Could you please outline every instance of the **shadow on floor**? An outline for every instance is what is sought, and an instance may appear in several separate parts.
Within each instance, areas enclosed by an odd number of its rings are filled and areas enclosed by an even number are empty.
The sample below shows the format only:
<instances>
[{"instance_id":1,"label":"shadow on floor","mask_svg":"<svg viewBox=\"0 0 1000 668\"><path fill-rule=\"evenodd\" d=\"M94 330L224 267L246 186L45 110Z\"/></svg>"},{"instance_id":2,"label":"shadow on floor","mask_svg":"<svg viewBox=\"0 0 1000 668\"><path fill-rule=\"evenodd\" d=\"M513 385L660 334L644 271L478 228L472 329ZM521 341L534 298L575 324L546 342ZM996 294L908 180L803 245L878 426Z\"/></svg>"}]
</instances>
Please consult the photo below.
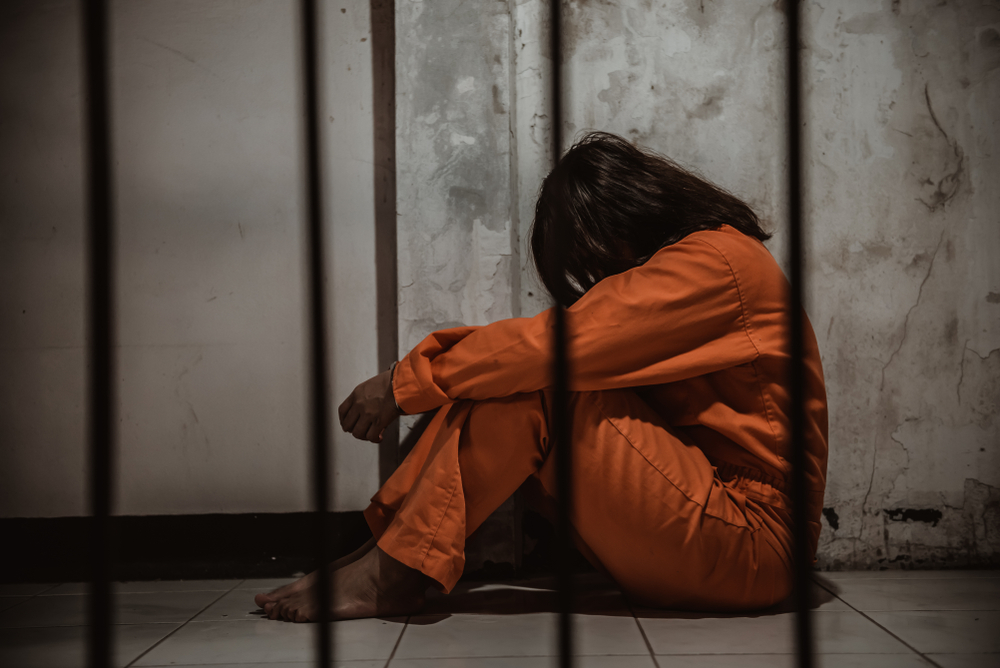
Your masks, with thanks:
<instances>
[{"instance_id":1,"label":"shadow on floor","mask_svg":"<svg viewBox=\"0 0 1000 668\"><path fill-rule=\"evenodd\" d=\"M555 577L543 577L527 580L488 583L480 582L460 583L451 594L446 595L434 592L429 595L427 605L420 615L412 617L409 623L417 625L434 624L455 614L507 615L538 613L556 613L558 609ZM790 598L776 605L764 609L746 612L725 612L721 613L659 609L638 606L629 602L614 582L599 573L589 573L576 576L576 614L608 616L691 619L712 618L757 617L794 613L794 603ZM817 608L835 599L836 585L822 578L816 578L820 581L811 590L810 608Z\"/></svg>"}]
</instances>

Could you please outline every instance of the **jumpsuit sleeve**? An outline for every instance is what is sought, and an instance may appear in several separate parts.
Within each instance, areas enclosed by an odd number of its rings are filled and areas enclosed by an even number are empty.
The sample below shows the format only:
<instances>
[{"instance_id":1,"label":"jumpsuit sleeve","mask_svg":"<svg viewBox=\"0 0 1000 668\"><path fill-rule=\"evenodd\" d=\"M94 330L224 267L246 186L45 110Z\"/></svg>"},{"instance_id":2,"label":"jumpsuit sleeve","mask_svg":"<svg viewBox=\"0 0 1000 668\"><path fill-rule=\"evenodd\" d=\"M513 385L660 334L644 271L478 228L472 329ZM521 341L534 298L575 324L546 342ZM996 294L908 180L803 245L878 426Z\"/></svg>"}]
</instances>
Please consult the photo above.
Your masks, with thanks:
<instances>
[{"instance_id":1,"label":"jumpsuit sleeve","mask_svg":"<svg viewBox=\"0 0 1000 668\"><path fill-rule=\"evenodd\" d=\"M659 251L643 266L603 279L567 310L567 322L571 391L588 391L668 383L713 372L755 360L759 353L750 336L736 275L725 256L707 241L689 237ZM423 412L463 399L482 400L544 389L551 385L551 356L554 316L551 308L532 318L511 318L483 326L467 326L433 332L397 364L392 387L399 407L408 414Z\"/></svg>"}]
</instances>

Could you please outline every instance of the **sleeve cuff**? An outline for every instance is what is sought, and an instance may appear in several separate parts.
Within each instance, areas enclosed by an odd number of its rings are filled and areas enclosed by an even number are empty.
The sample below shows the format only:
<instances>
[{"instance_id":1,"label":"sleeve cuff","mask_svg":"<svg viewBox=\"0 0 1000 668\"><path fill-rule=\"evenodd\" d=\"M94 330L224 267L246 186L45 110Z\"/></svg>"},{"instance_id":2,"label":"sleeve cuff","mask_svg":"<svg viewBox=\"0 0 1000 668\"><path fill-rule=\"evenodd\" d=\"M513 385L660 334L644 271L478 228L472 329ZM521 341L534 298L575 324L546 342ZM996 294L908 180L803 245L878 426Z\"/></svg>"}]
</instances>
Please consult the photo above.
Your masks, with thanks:
<instances>
[{"instance_id":1,"label":"sleeve cuff","mask_svg":"<svg viewBox=\"0 0 1000 668\"><path fill-rule=\"evenodd\" d=\"M418 383L409 359L409 354L397 362L393 369L392 382L392 391L396 405L402 415L410 415L424 411L411 409L410 404L416 403L419 395Z\"/></svg>"},{"instance_id":2,"label":"sleeve cuff","mask_svg":"<svg viewBox=\"0 0 1000 668\"><path fill-rule=\"evenodd\" d=\"M420 377L414 365L414 357L420 358L419 352L414 350L398 362L394 370L392 386L393 393L397 406L404 415L412 415L435 409L453 401L439 392L427 392L422 388ZM429 364L425 364L425 376L430 373Z\"/></svg>"}]
</instances>

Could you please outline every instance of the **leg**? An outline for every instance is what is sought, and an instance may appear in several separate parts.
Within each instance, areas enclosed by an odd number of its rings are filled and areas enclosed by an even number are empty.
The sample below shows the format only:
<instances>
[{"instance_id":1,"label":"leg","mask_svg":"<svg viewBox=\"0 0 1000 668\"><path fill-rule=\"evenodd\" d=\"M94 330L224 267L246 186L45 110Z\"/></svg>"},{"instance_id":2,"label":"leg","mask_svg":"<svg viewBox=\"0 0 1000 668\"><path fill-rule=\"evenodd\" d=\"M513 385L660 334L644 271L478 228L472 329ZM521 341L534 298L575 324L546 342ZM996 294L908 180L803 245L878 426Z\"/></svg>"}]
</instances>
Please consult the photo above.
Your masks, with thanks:
<instances>
[{"instance_id":1,"label":"leg","mask_svg":"<svg viewBox=\"0 0 1000 668\"><path fill-rule=\"evenodd\" d=\"M669 426L632 390L573 394L572 405L575 489L573 523L584 554L612 576L633 599L652 606L716 611L762 608L786 598L791 578L781 544L786 529L774 517L720 480L702 451ZM534 486L551 505L555 483L554 458L543 463Z\"/></svg>"},{"instance_id":2,"label":"leg","mask_svg":"<svg viewBox=\"0 0 1000 668\"><path fill-rule=\"evenodd\" d=\"M463 572L465 539L543 463L549 445L544 394L533 393L480 402L461 402L441 409L417 445L397 471L375 496L365 514L381 549L404 564L429 576L444 591L450 591Z\"/></svg>"},{"instance_id":3,"label":"leg","mask_svg":"<svg viewBox=\"0 0 1000 668\"><path fill-rule=\"evenodd\" d=\"M456 583L464 565L464 541L541 463L544 457L545 418L541 394L483 402L454 404L440 409L412 452L377 494L365 514L376 536L382 537L374 548L371 542L342 562L333 563L334 595L333 619L408 614L422 608L425 589L434 581L447 591ZM271 618L302 622L316 618L313 591L317 575L311 574L297 582L256 599ZM470 503L466 507L467 489Z\"/></svg>"}]
</instances>

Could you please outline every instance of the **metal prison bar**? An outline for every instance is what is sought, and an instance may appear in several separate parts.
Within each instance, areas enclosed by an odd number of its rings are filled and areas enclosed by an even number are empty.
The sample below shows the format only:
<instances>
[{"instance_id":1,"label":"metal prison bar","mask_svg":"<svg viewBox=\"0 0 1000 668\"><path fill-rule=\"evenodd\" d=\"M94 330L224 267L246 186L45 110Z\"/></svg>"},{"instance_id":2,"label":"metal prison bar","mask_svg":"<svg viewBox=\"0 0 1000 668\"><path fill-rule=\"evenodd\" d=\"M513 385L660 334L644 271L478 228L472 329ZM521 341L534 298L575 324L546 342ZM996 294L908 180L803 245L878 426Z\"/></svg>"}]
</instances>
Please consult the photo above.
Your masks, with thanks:
<instances>
[{"instance_id":1,"label":"metal prison bar","mask_svg":"<svg viewBox=\"0 0 1000 668\"><path fill-rule=\"evenodd\" d=\"M791 495L793 523L793 593L795 608L795 644L799 668L813 668L811 615L809 604L811 581L807 532L804 436L805 432L804 388L804 278L802 256L802 148L801 139L802 117L800 47L801 13L799 0L788 0L786 7L787 49L787 138L788 160L789 272L790 288L788 301L789 335L789 380L791 399Z\"/></svg>"},{"instance_id":2,"label":"metal prison bar","mask_svg":"<svg viewBox=\"0 0 1000 668\"><path fill-rule=\"evenodd\" d=\"M557 640L560 668L570 668L573 664L573 635L572 612L574 600L574 578L570 568L572 547L571 522L573 483L572 472L571 422L568 413L569 376L566 313L561 303L554 303L553 364L553 391L551 456L555 456L556 464L557 520L554 549L557 566L557 591L558 613ZM563 92L561 64L561 0L550 0L551 13L550 50L552 60L551 83L551 102L553 166L557 165L562 153L562 96ZM556 226L556 253L563 254L567 249L566 239L561 238L562 226Z\"/></svg>"},{"instance_id":3,"label":"metal prison bar","mask_svg":"<svg viewBox=\"0 0 1000 668\"><path fill-rule=\"evenodd\" d=\"M89 249L89 399L90 499L92 523L88 651L88 664L95 668L110 666L112 657L110 565L111 561L110 518L114 431L114 256L109 99L108 17L106 0L84 0L82 25L87 96L86 117L87 212ZM328 504L332 492L329 477L329 395L322 232L323 207L320 173L318 114L317 20L315 0L301 0L302 62L307 173L310 376L310 406L317 561L320 565L320 622L317 635L317 663L324 667L332 665L334 653L329 612L332 596L327 568L330 530ZM796 649L799 667L812 667L812 637L808 602L810 581L806 532L804 454L802 447L804 427L803 326L800 311L804 292L802 264L801 92L798 50L800 29L798 0L789 0L787 7L787 63L790 292L788 306L790 321L790 370L792 446L792 493L794 524L794 592L796 611ZM575 584L570 570L572 477L571 438L568 410L569 374L565 310L556 303L553 343L553 432L560 503L556 530L558 567L558 640L560 667L569 668L573 664L572 617ZM553 160L558 163L562 148L561 2L551 0L552 108Z\"/></svg>"},{"instance_id":4,"label":"metal prison bar","mask_svg":"<svg viewBox=\"0 0 1000 668\"><path fill-rule=\"evenodd\" d=\"M91 585L88 601L88 664L97 667L110 666L112 656L111 545L110 511L112 486L115 396L114 343L114 251L108 71L107 7L104 1L91 0L83 6L82 17L85 85L87 90L85 111L86 217L88 228L88 331L89 341L88 414L88 445L90 452L90 476L89 499L92 529L89 549Z\"/></svg>"},{"instance_id":5,"label":"metal prison bar","mask_svg":"<svg viewBox=\"0 0 1000 668\"><path fill-rule=\"evenodd\" d=\"M329 471L330 458L328 451L330 432L327 335L325 302L323 212L319 124L318 24L315 0L301 0L300 7L302 49L302 62L305 126L305 145L307 173L308 265L309 288L310 388L311 433L313 453L313 488L315 515L315 545L319 576L318 581L319 592L318 603L320 616L317 637L317 664L323 668L333 665L334 649L332 641L330 611L332 579L327 566L330 554L329 537L331 533L328 505L332 492Z\"/></svg>"}]
</instances>

